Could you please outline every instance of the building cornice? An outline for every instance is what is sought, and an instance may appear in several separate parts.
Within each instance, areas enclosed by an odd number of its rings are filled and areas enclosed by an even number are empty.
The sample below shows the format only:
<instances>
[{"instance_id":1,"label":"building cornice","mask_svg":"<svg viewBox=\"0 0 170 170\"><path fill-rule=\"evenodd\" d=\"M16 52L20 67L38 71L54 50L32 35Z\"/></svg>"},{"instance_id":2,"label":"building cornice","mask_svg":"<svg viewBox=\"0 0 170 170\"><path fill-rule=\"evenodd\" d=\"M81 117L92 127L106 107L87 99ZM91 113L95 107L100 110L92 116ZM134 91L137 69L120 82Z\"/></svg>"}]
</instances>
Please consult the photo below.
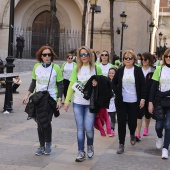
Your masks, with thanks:
<instances>
[{"instance_id":1,"label":"building cornice","mask_svg":"<svg viewBox=\"0 0 170 170\"><path fill-rule=\"evenodd\" d=\"M159 12L159 16L170 16L170 12Z\"/></svg>"},{"instance_id":2,"label":"building cornice","mask_svg":"<svg viewBox=\"0 0 170 170\"><path fill-rule=\"evenodd\" d=\"M143 0L115 0L118 2L125 2L134 3L138 3L150 14L152 14L151 10L141 1Z\"/></svg>"}]
</instances>

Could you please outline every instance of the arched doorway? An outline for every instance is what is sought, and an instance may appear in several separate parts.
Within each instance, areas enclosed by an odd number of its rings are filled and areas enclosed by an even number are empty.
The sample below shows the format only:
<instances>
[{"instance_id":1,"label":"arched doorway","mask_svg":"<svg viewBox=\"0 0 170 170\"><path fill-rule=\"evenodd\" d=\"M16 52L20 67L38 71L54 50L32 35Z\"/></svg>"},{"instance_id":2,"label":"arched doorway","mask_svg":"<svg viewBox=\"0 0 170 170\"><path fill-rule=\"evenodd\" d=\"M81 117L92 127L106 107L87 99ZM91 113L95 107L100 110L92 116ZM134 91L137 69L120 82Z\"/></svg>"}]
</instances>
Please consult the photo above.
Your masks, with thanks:
<instances>
[{"instance_id":1,"label":"arched doorway","mask_svg":"<svg viewBox=\"0 0 170 170\"><path fill-rule=\"evenodd\" d=\"M45 11L41 13L34 19L34 21L32 27L32 42L31 55L34 59L35 58L35 54L38 49L42 46L48 44L49 44L50 26L50 11ZM60 31L60 27L58 19L56 17L56 25L55 40L55 44L53 48L57 55L59 54L59 47Z\"/></svg>"}]
</instances>

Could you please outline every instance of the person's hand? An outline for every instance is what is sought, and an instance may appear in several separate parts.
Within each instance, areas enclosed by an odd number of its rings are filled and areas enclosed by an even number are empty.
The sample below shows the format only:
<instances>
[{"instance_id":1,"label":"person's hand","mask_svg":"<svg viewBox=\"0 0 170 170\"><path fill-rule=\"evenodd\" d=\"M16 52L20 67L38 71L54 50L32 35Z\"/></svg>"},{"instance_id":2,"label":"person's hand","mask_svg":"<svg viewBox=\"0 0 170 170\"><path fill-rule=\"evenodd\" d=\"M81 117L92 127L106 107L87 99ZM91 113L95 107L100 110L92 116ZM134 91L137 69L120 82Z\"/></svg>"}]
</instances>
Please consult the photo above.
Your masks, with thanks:
<instances>
[{"instance_id":1,"label":"person's hand","mask_svg":"<svg viewBox=\"0 0 170 170\"><path fill-rule=\"evenodd\" d=\"M66 104L65 102L64 106L64 110L67 112L69 108L69 104Z\"/></svg>"},{"instance_id":2,"label":"person's hand","mask_svg":"<svg viewBox=\"0 0 170 170\"><path fill-rule=\"evenodd\" d=\"M149 113L152 114L153 114L153 111L154 107L152 102L149 102L148 109Z\"/></svg>"},{"instance_id":3,"label":"person's hand","mask_svg":"<svg viewBox=\"0 0 170 170\"><path fill-rule=\"evenodd\" d=\"M26 105L27 103L27 99L28 101L29 96L25 96L22 101L22 103Z\"/></svg>"},{"instance_id":4,"label":"person's hand","mask_svg":"<svg viewBox=\"0 0 170 170\"><path fill-rule=\"evenodd\" d=\"M92 81L92 86L95 86L93 87L97 86L97 82L94 78Z\"/></svg>"},{"instance_id":5,"label":"person's hand","mask_svg":"<svg viewBox=\"0 0 170 170\"><path fill-rule=\"evenodd\" d=\"M61 108L62 104L60 99L58 99L57 103L56 108L59 109Z\"/></svg>"},{"instance_id":6,"label":"person's hand","mask_svg":"<svg viewBox=\"0 0 170 170\"><path fill-rule=\"evenodd\" d=\"M140 100L140 106L139 104L140 108L141 110L143 108L145 104L145 100L143 99Z\"/></svg>"}]
</instances>

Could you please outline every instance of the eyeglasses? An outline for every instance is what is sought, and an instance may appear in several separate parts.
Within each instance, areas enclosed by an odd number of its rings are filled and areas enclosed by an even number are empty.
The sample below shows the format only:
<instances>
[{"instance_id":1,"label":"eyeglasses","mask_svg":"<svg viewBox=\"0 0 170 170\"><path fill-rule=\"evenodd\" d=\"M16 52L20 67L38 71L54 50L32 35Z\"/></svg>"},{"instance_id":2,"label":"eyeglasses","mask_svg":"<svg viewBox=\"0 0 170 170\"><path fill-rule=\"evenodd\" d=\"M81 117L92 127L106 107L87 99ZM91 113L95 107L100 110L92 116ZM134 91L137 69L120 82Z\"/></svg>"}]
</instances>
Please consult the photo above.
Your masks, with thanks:
<instances>
[{"instance_id":1,"label":"eyeglasses","mask_svg":"<svg viewBox=\"0 0 170 170\"><path fill-rule=\"evenodd\" d=\"M42 53L43 58L44 57L47 57L48 54L48 57L52 57L54 55L51 53Z\"/></svg>"},{"instance_id":2,"label":"eyeglasses","mask_svg":"<svg viewBox=\"0 0 170 170\"><path fill-rule=\"evenodd\" d=\"M124 57L124 60L133 60L133 59L132 55L131 57Z\"/></svg>"},{"instance_id":3,"label":"eyeglasses","mask_svg":"<svg viewBox=\"0 0 170 170\"><path fill-rule=\"evenodd\" d=\"M87 53L80 53L79 56L82 57L84 56L87 57L90 55Z\"/></svg>"},{"instance_id":4,"label":"eyeglasses","mask_svg":"<svg viewBox=\"0 0 170 170\"><path fill-rule=\"evenodd\" d=\"M141 58L141 61L144 61L142 60L146 61L149 59L145 59Z\"/></svg>"},{"instance_id":5,"label":"eyeglasses","mask_svg":"<svg viewBox=\"0 0 170 170\"><path fill-rule=\"evenodd\" d=\"M74 58L66 58L72 60Z\"/></svg>"},{"instance_id":6,"label":"eyeglasses","mask_svg":"<svg viewBox=\"0 0 170 170\"><path fill-rule=\"evenodd\" d=\"M164 58L170 58L170 55L164 55Z\"/></svg>"},{"instance_id":7,"label":"eyeglasses","mask_svg":"<svg viewBox=\"0 0 170 170\"><path fill-rule=\"evenodd\" d=\"M101 56L108 56L108 54L101 54Z\"/></svg>"}]
</instances>

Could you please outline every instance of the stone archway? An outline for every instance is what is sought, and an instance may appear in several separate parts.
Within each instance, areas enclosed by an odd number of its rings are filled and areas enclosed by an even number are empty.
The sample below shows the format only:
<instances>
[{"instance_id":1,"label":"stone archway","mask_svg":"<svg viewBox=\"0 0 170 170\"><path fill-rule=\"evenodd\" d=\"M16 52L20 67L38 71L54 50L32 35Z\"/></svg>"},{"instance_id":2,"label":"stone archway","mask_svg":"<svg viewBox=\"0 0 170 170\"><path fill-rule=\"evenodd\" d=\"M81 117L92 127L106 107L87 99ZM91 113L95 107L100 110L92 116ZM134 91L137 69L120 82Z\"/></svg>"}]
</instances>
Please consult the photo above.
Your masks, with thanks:
<instances>
[{"instance_id":1,"label":"stone archway","mask_svg":"<svg viewBox=\"0 0 170 170\"><path fill-rule=\"evenodd\" d=\"M21 27L26 28L31 28L32 26L32 24L36 16L42 12L47 10L50 11L50 1L44 0L40 0L42 1L38 1L31 5L25 12L21 23ZM57 4L57 9L56 16L60 24L60 29L65 29L63 28L71 29L71 21L69 16L67 12L64 7L62 7L58 2Z\"/></svg>"}]
</instances>

